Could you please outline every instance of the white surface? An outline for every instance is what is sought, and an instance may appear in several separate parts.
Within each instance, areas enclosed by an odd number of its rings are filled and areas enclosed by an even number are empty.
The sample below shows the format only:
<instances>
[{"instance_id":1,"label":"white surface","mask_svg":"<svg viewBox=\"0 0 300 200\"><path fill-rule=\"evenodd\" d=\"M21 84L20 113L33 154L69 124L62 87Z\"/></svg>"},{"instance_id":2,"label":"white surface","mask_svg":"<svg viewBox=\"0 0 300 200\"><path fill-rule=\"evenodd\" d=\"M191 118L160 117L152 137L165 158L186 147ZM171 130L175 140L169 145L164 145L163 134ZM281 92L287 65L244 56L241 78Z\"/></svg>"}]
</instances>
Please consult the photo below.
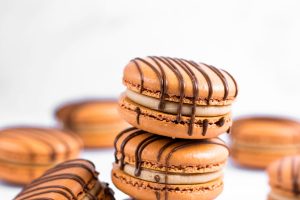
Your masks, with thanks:
<instances>
[{"instance_id":1,"label":"white surface","mask_svg":"<svg viewBox=\"0 0 300 200\"><path fill-rule=\"evenodd\" d=\"M281 1L267 0L263 1L253 0L202 1L198 0L183 1L175 0L160 1L156 0L148 1L129 0L125 1L110 0L86 1L30 0L10 1L0 0L0 126L19 124L39 124L50 125L54 124L52 117L53 109L62 101L90 96L117 96L124 88L121 83L122 68L132 57L148 55L163 55L188 58L206 62L230 71L237 78L240 88L240 95L234 107L235 116L253 113L286 115L297 118L300 114L298 103L300 101L299 88L300 61L299 57L300 47L300 14L299 10L300 0ZM265 199L268 190L266 177L263 172L242 170L228 166L226 172L226 182L225 191L218 199L222 200L235 199ZM103 180L109 181L112 156L112 152L99 151L83 153L83 157L90 158L96 163ZM9 200L18 192L17 188L0 185L0 200ZM117 198L122 196L117 192Z\"/></svg>"}]
</instances>

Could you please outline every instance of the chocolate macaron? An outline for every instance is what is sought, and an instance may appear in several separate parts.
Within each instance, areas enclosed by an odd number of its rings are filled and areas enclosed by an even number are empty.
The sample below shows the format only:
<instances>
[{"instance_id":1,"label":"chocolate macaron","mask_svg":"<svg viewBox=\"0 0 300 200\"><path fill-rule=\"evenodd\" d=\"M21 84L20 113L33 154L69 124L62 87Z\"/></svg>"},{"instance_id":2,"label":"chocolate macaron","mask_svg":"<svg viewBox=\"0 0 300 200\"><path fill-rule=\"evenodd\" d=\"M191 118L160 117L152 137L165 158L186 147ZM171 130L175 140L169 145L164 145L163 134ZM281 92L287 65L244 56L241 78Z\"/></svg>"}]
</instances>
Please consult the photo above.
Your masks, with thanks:
<instances>
[{"instance_id":1,"label":"chocolate macaron","mask_svg":"<svg viewBox=\"0 0 300 200\"><path fill-rule=\"evenodd\" d=\"M164 199L181 200L193 199L202 200L211 200L217 197L221 192L223 188L223 168L227 160L229 152L227 147L223 141L218 138L198 140L170 139L172 138L152 134L142 130L132 127L123 131L116 137L115 144L115 161L112 172L112 180L116 187L122 191L135 199L151 200L154 199L160 200Z\"/></svg>"},{"instance_id":2,"label":"chocolate macaron","mask_svg":"<svg viewBox=\"0 0 300 200\"><path fill-rule=\"evenodd\" d=\"M300 157L299 155L297 156L291 156L285 157L273 162L269 165L267 170L269 177L269 182L271 189L271 191L268 198L270 200L299 200L300 198Z\"/></svg>"},{"instance_id":3,"label":"chocolate macaron","mask_svg":"<svg viewBox=\"0 0 300 200\"><path fill-rule=\"evenodd\" d=\"M243 166L258 168L264 168L271 162L284 156L298 154L300 151L300 124L294 120L276 117L244 117L234 121L231 134L231 154L234 161L236 163Z\"/></svg>"},{"instance_id":4,"label":"chocolate macaron","mask_svg":"<svg viewBox=\"0 0 300 200\"><path fill-rule=\"evenodd\" d=\"M130 61L124 70L123 82L127 88L119 100L121 116L132 125L141 129L157 134L175 138L200 139L217 137L219 135L229 130L232 123L231 112L231 105L238 93L237 83L229 73L207 64L194 62L189 60L166 57L161 57L152 56L144 58L136 58Z\"/></svg>"},{"instance_id":5,"label":"chocolate macaron","mask_svg":"<svg viewBox=\"0 0 300 200\"><path fill-rule=\"evenodd\" d=\"M114 200L114 195L113 191L109 188L107 183L100 182L98 179L98 173L95 169L94 164L87 160L79 159L77 160L70 160L60 164L49 170L42 176L32 182L23 189L20 194L15 197L15 200Z\"/></svg>"},{"instance_id":6,"label":"chocolate macaron","mask_svg":"<svg viewBox=\"0 0 300 200\"><path fill-rule=\"evenodd\" d=\"M0 131L0 179L15 184L26 184L43 174L46 170L63 161L76 158L79 154L80 150L82 146L82 142L79 137L71 133L50 128L21 127L19 128L9 128Z\"/></svg>"},{"instance_id":7,"label":"chocolate macaron","mask_svg":"<svg viewBox=\"0 0 300 200\"><path fill-rule=\"evenodd\" d=\"M87 100L76 102L66 104L57 109L56 114L57 119L65 129L70 130L76 133L81 137L84 142L85 147L95 148L100 147L112 147L114 139L117 133L129 126L120 116L118 112L118 105L117 100L109 99L100 99L96 100Z\"/></svg>"}]
</instances>

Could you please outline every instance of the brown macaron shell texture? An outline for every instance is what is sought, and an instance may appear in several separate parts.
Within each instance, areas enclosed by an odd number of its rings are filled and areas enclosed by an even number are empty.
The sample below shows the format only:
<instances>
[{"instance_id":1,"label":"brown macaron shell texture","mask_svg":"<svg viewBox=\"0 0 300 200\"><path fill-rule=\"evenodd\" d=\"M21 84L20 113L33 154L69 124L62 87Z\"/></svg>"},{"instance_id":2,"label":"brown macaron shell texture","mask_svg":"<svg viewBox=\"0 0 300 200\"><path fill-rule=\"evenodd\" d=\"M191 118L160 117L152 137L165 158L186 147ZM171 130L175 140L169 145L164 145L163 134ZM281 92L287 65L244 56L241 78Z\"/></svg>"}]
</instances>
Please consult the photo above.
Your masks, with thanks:
<instances>
[{"instance_id":1,"label":"brown macaron shell texture","mask_svg":"<svg viewBox=\"0 0 300 200\"><path fill-rule=\"evenodd\" d=\"M267 117L259 116L252 116L250 117L244 117L234 121L230 137L231 137L231 155L235 163L244 166L256 168L264 168L273 161L285 156L298 154L300 151L300 137L299 133L300 129L300 124L293 120L282 118L266 116Z\"/></svg>"},{"instance_id":2,"label":"brown macaron shell texture","mask_svg":"<svg viewBox=\"0 0 300 200\"><path fill-rule=\"evenodd\" d=\"M123 82L127 88L119 103L122 117L132 125L151 132L171 137L194 139L212 138L228 130L231 125L230 108L231 104L238 94L237 84L233 77L227 72L206 64L175 58L149 56L151 57L133 59L124 69ZM172 126L172 130L167 128L159 130L158 126L147 125L155 122L159 123L165 122L167 127ZM151 120L149 113L151 111ZM149 127L153 127L150 131Z\"/></svg>"},{"instance_id":3,"label":"brown macaron shell texture","mask_svg":"<svg viewBox=\"0 0 300 200\"><path fill-rule=\"evenodd\" d=\"M82 142L79 137L71 133L51 128L23 127L18 127L16 128L8 128L0 131L0 149L1 147L0 156L0 179L10 183L19 184L25 184L38 177L48 169L60 162L67 160L76 158L79 154L80 150L82 146Z\"/></svg>"},{"instance_id":4,"label":"brown macaron shell texture","mask_svg":"<svg viewBox=\"0 0 300 200\"><path fill-rule=\"evenodd\" d=\"M222 179L223 175L222 170L226 162L229 153L227 147L223 141L218 138L201 140L193 140L173 139L166 137L152 134L142 130L132 127L121 132L117 137L115 143L115 160L114 167L112 171L112 179L117 188L136 199L208 199L213 199L221 193L223 187L223 183Z\"/></svg>"},{"instance_id":5,"label":"brown macaron shell texture","mask_svg":"<svg viewBox=\"0 0 300 200\"><path fill-rule=\"evenodd\" d=\"M98 179L98 173L95 169L94 164L87 160L81 159L75 160L70 160L60 164L49 170L42 176L40 178L36 179L24 188L15 198L15 200L36 199L71 200L114 200L114 195L113 191L109 188L107 183L100 182Z\"/></svg>"},{"instance_id":6,"label":"brown macaron shell texture","mask_svg":"<svg viewBox=\"0 0 300 200\"><path fill-rule=\"evenodd\" d=\"M129 126L124 120L122 120L118 112L118 105L117 100L111 99L100 99L96 100L88 100L77 102L67 104L62 106L57 110L56 115L57 120L60 122L65 129L70 130L78 134L82 139L84 141L85 147L95 148L100 147L112 147L114 139L117 133L123 129Z\"/></svg>"},{"instance_id":7,"label":"brown macaron shell texture","mask_svg":"<svg viewBox=\"0 0 300 200\"><path fill-rule=\"evenodd\" d=\"M271 188L271 192L269 194L269 199L275 200L288 199L294 200L295 199L299 199L300 197L300 161L300 156L287 156L273 162L268 166L267 171L269 178L269 184Z\"/></svg>"}]
</instances>

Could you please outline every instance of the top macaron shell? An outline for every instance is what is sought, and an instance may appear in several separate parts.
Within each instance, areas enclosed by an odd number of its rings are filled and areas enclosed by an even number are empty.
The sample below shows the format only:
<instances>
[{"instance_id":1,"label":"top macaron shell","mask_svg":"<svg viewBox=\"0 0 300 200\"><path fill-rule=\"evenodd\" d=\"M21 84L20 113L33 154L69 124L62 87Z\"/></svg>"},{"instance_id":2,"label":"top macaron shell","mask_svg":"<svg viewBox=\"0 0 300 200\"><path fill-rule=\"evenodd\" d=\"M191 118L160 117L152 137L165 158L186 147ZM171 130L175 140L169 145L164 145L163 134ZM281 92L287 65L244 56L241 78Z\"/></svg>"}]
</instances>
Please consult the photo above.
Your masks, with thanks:
<instances>
[{"instance_id":1,"label":"top macaron shell","mask_svg":"<svg viewBox=\"0 0 300 200\"><path fill-rule=\"evenodd\" d=\"M273 162L268 166L267 170L269 177L269 184L271 185L272 189L272 190L276 190L276 193L282 194L288 196L299 195L300 189L299 185L300 181L300 175L299 171L300 167L300 156L288 156Z\"/></svg>"},{"instance_id":2,"label":"top macaron shell","mask_svg":"<svg viewBox=\"0 0 300 200\"><path fill-rule=\"evenodd\" d=\"M186 140L174 140L170 138L159 136L154 136L146 132L128 141L125 146L124 151L125 158L124 159L125 162L133 165L137 162L136 157L136 152L137 148L142 141L150 137L155 137L159 138L159 139L147 145L143 150L141 155L142 167L155 170L164 170L166 166L166 160L169 154L172 149L184 144L191 143L191 144L175 152L170 158L168 162L169 170L171 172L198 173L210 172L219 170L223 167L227 159L229 153L224 142L217 138L210 139L204 140L194 140L190 141ZM119 159L121 156L121 147L123 142L132 132L128 132L120 137L115 144L116 148L117 156ZM172 141L175 141L174 144L165 149L163 153L161 154L161 158L158 160L159 153L163 146Z\"/></svg>"},{"instance_id":3,"label":"top macaron shell","mask_svg":"<svg viewBox=\"0 0 300 200\"><path fill-rule=\"evenodd\" d=\"M64 105L57 109L55 114L57 119L62 122L66 123L83 124L111 123L118 122L121 120L117 108L117 100L112 99L110 100L89 100L78 102L71 103Z\"/></svg>"},{"instance_id":4,"label":"top macaron shell","mask_svg":"<svg viewBox=\"0 0 300 200\"><path fill-rule=\"evenodd\" d=\"M195 96L195 92L193 87L193 83L198 82L198 92L196 101L197 105L230 105L237 95L238 91L237 84L233 77L224 70L220 70L212 66L201 63L198 63L198 67L195 67L195 63L192 61L185 61L177 59L173 59L160 57L147 57L143 59L136 58L138 59L133 60L125 67L123 81L126 86L131 90L142 93L142 94L156 98L160 98L162 92L163 84L166 86L166 100L170 101L179 102L181 93L180 89L180 80L176 74L166 63L170 62L177 67L178 70L183 79L184 87L184 103L192 104L192 100ZM186 65L191 70L194 75L195 81L191 77L180 65ZM148 65L152 65L157 70L154 70ZM157 67L159 62L161 69ZM165 83L161 80L165 78ZM165 73L161 73L162 70Z\"/></svg>"},{"instance_id":5,"label":"top macaron shell","mask_svg":"<svg viewBox=\"0 0 300 200\"><path fill-rule=\"evenodd\" d=\"M231 132L231 138L240 142L244 142L248 143L269 145L300 144L300 123L291 119L283 118L279 118L268 116L252 116L250 117L244 117L234 121Z\"/></svg>"},{"instance_id":6,"label":"top macaron shell","mask_svg":"<svg viewBox=\"0 0 300 200\"><path fill-rule=\"evenodd\" d=\"M21 127L16 128L11 128L5 129L0 131L0 138L1 136L0 144L1 148L0 159L3 160L10 160L10 162L24 163L28 163L47 164L67 159L76 157L80 150L82 146L82 142L76 135L62 131L50 128L43 128Z\"/></svg>"}]
</instances>

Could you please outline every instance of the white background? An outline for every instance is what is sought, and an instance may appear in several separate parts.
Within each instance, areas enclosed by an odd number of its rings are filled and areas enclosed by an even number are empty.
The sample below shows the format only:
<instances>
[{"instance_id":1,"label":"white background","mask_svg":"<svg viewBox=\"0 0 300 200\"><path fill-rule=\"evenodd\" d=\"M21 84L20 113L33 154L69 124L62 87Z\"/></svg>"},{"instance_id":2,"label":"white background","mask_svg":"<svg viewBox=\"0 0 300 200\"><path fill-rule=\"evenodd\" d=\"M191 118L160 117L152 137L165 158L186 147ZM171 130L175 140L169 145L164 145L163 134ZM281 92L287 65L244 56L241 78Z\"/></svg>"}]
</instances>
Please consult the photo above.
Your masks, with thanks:
<instances>
[{"instance_id":1,"label":"white background","mask_svg":"<svg viewBox=\"0 0 300 200\"><path fill-rule=\"evenodd\" d=\"M121 83L122 69L130 59L138 56L157 55L180 57L206 62L230 71L236 78L240 87L240 94L234 106L234 115L257 114L271 114L284 115L296 118L300 115L299 103L300 99L299 89L300 83L300 61L299 57L300 47L300 0L264 1L245 0L209 1L194 0L184 1L175 0L165 1L118 0L78 1L49 1L41 0L11 1L0 0L0 127L18 124L54 125L53 109L63 101L89 97L116 97L124 88ZM242 199L265 199L268 191L267 178L263 171L253 171L240 169L230 164L226 167L225 190L217 200ZM103 180L110 181L110 170L113 159L112 150L82 152L82 157L88 158L95 162ZM0 200L11 200L21 189L0 183ZM116 190L117 200L126 197Z\"/></svg>"}]
</instances>

